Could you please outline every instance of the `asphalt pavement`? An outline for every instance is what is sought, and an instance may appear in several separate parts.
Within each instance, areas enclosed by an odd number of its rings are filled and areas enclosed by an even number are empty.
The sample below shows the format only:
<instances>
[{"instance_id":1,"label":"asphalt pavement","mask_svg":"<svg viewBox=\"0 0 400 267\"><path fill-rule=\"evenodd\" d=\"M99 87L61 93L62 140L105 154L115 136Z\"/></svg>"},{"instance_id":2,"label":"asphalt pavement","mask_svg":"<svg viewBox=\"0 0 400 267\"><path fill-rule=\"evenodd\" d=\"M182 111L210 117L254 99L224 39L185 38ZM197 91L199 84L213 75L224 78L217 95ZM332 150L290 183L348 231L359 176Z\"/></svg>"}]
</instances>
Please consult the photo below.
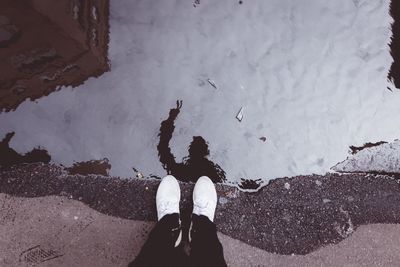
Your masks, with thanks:
<instances>
[{"instance_id":1,"label":"asphalt pavement","mask_svg":"<svg viewBox=\"0 0 400 267\"><path fill-rule=\"evenodd\" d=\"M366 174L328 174L324 176L303 176L277 179L254 193L241 192L237 187L216 184L219 200L215 220L228 264L234 266L398 266L400 262L400 225L400 191L397 179L389 176ZM128 179L91 175L70 175L60 166L39 163L19 165L0 172L0 252L0 266L36 265L41 266L124 266L135 257L155 222L156 217L155 194L159 181L155 179ZM192 183L181 183L182 195L181 212L184 224L190 214Z\"/></svg>"}]
</instances>

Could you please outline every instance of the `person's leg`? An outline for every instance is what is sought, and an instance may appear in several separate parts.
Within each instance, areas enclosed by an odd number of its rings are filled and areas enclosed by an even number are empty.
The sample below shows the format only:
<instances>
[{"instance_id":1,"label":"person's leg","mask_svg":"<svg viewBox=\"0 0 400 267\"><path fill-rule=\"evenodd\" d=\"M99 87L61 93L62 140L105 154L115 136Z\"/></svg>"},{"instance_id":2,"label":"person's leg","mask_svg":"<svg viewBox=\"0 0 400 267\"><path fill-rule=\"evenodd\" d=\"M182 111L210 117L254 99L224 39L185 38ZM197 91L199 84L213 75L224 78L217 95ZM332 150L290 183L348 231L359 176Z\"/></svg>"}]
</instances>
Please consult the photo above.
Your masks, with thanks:
<instances>
[{"instance_id":1,"label":"person's leg","mask_svg":"<svg viewBox=\"0 0 400 267\"><path fill-rule=\"evenodd\" d=\"M194 214L192 218L191 243L191 249L190 260L191 266L207 266L214 267L227 266L224 257L223 252L223 248L218 238L215 224L209 220L210 219L203 215L199 216Z\"/></svg>"},{"instance_id":2,"label":"person's leg","mask_svg":"<svg viewBox=\"0 0 400 267\"><path fill-rule=\"evenodd\" d=\"M198 179L195 186L193 194L193 211L191 229L189 233L191 247L190 260L191 266L205 266L214 267L227 266L224 258L222 245L218 239L216 227L213 222L217 201L217 195L214 184L212 182L208 177L203 176Z\"/></svg>"},{"instance_id":3,"label":"person's leg","mask_svg":"<svg viewBox=\"0 0 400 267\"><path fill-rule=\"evenodd\" d=\"M176 248L178 246L181 240L181 234L179 212L180 190L178 182L174 177L169 175L163 178L157 190L156 201L158 221L156 225L150 234L148 239L142 248L139 254L134 261L129 264L129 266L142 267L175 266L179 266L183 259L180 258L184 255Z\"/></svg>"},{"instance_id":4,"label":"person's leg","mask_svg":"<svg viewBox=\"0 0 400 267\"><path fill-rule=\"evenodd\" d=\"M147 267L170 266L175 266L176 258L178 252L175 245L179 240L178 240L180 233L180 227L179 214L175 213L163 216L160 221L158 221L156 225L151 232L146 242L143 246L139 254L134 261L129 264L129 267Z\"/></svg>"}]
</instances>

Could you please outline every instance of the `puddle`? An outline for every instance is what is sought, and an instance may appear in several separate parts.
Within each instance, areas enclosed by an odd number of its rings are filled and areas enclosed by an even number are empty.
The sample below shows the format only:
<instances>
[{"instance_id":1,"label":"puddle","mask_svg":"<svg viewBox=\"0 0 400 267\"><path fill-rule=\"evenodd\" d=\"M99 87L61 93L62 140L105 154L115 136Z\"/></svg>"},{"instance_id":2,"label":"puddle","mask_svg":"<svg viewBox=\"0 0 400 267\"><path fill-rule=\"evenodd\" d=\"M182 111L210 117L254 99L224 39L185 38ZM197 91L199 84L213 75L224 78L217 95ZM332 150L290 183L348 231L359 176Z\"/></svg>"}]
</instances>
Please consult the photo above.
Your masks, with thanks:
<instances>
[{"instance_id":1,"label":"puddle","mask_svg":"<svg viewBox=\"0 0 400 267\"><path fill-rule=\"evenodd\" d=\"M14 110L26 99L34 100L46 96L64 86L78 86L90 77L97 77L109 70L108 59L107 55L109 38L109 24L108 20L109 8L108 0L91 1L87 4L83 1L72 1L62 0L54 4L49 9L48 1L31 1L27 2L15 1L1 1L0 6L0 63L0 112ZM74 17L75 11L78 6L78 17Z\"/></svg>"},{"instance_id":2,"label":"puddle","mask_svg":"<svg viewBox=\"0 0 400 267\"><path fill-rule=\"evenodd\" d=\"M7 134L0 143L0 169L6 169L14 165L26 163L48 163L51 161L51 157L45 149L41 148L36 148L30 151L25 154L20 154L10 147L9 144L15 134L16 133L12 132ZM89 174L98 175L109 176L109 170L111 169L111 165L106 158L102 160L93 160L82 162L76 162L70 167L64 168L72 175L76 174L87 175L91 175Z\"/></svg>"},{"instance_id":3,"label":"puddle","mask_svg":"<svg viewBox=\"0 0 400 267\"><path fill-rule=\"evenodd\" d=\"M73 164L74 165L65 169L72 175L76 174L87 175L93 174L94 175L98 175L109 176L109 170L111 169L111 165L108 160L106 158L102 160L94 160L82 162L77 162Z\"/></svg>"},{"instance_id":4,"label":"puddle","mask_svg":"<svg viewBox=\"0 0 400 267\"><path fill-rule=\"evenodd\" d=\"M400 142L397 138L395 141L389 142L382 141L374 143L367 143L360 147L350 146L350 155L343 161L338 163L331 169L340 173L365 173L377 175L384 175L392 177L396 179L400 178L400 158L399 154L400 148Z\"/></svg>"},{"instance_id":5,"label":"puddle","mask_svg":"<svg viewBox=\"0 0 400 267\"><path fill-rule=\"evenodd\" d=\"M159 141L157 148L160 161L166 171L176 177L178 180L186 182L196 182L199 177L204 176L208 176L214 183L218 183L226 181L225 172L219 165L211 161L207 158L210 154L208 144L204 138L200 136L194 136L192 141L188 148L188 156L183 159L181 163L176 162L175 157L171 152L170 143L175 127L174 123L182 108L182 101L177 101L177 107L170 109L169 117L161 123L159 135Z\"/></svg>"},{"instance_id":6,"label":"puddle","mask_svg":"<svg viewBox=\"0 0 400 267\"><path fill-rule=\"evenodd\" d=\"M151 9L153 4L113 4L111 53L114 66L113 73L85 84L78 91L65 90L37 104L30 103L10 115L4 112L4 125L14 125L6 131L29 132L30 120L37 125L35 130L51 125L47 136L57 136L70 146L70 150L56 150L57 142L46 141L42 145L50 151L60 151L53 155L60 163L71 162L70 154L83 155L95 150L100 158L108 157L113 164L112 175L129 177L130 165L137 167L136 177L148 177L150 172L156 178L165 174L158 161L166 171L182 181L196 181L199 176L207 175L215 182L224 182L228 178L242 189L255 190L261 186L257 180L244 179L251 177L263 177L264 181L278 177L324 172L337 162L338 150L354 143L354 134L349 130L347 122L359 118L358 125L364 125L362 137L373 130L367 125L379 122L376 127L384 130L377 140L385 140L386 136L396 135L396 127L390 125L387 114L396 114L392 94L384 90L390 97L375 92L387 84L371 78L371 87L360 84L373 71L381 72L385 81L390 66L383 51L383 37L370 42L372 47L353 47L353 37L361 43L369 42L358 26L370 18L368 11L374 4L359 5L355 23L352 12L341 6L313 5L315 13L328 12L322 18L337 19L353 27L342 29L330 20L322 21L311 49L302 49L309 40L302 38L315 24L298 5L293 4L289 15L287 8L271 13L262 21L257 16L246 18L245 24L257 25L253 29L265 29L266 35L261 37L257 31L242 31L246 34L237 42L229 42L230 27L244 25L241 15L247 3L225 17L226 3L217 4L219 12L206 12L218 10L204 2L192 0L199 8L193 9L190 5L190 12L206 11L203 17L194 12L188 27L180 28L182 20L189 10L178 4L169 6L175 15L167 20ZM49 94L62 85L79 85L89 77L100 75L109 68L107 56L108 32L108 1L59 1L51 11L38 0L29 1L30 5L15 1L5 0L0 5L0 28L8 32L2 34L0 56L8 59L0 64L0 110L13 110L23 101L29 98L33 100ZM183 97L190 118L178 126L196 133L188 143L186 131L174 140L181 145L188 146L188 155L181 160L172 155L170 143L175 128L174 124L181 108L179 103L161 124L158 147L155 132L170 102ZM109 175L109 164L100 161L78 162L68 169L73 173ZM388 4L376 4L375 14L379 19L371 27L369 36L383 36L390 25L380 21L389 20ZM393 2L390 9L394 18L392 50L394 61L389 79L396 80L398 26L396 20L400 3ZM34 147L38 139L20 138L22 144L14 148ZM208 82L212 90L196 90L199 77ZM222 18L218 25L208 24L213 15ZM26 43L29 38L33 46L23 50L18 49L21 43ZM268 5L260 1L254 4L268 12ZM203 48L203 37L216 49ZM382 58L382 65L369 58L369 54ZM188 37L186 46L181 45L180 36ZM362 68L347 63L361 60ZM354 153L361 151L363 147L350 147ZM269 29L267 25L281 25L282 28ZM31 36L43 36L43 44ZM282 38L275 41L269 30ZM357 109L368 111L360 118ZM187 66L191 66L194 75L188 75ZM160 104L152 106L155 95ZM31 27L32 21L44 27ZM376 110L372 121L369 110ZM339 138L334 136L334 132L343 133ZM106 144L101 149L97 146L102 142ZM206 139L201 129L207 129ZM301 20L307 21L304 25L296 22ZM383 105L375 100L383 98ZM101 119L109 117L112 123ZM67 7L62 13L59 6ZM125 34L135 29L135 34ZM350 99L360 99L358 104ZM214 159L209 159L210 149ZM220 73L216 69L227 70ZM141 126L133 130L133 125ZM291 21L290 25L282 22Z\"/></svg>"},{"instance_id":7,"label":"puddle","mask_svg":"<svg viewBox=\"0 0 400 267\"><path fill-rule=\"evenodd\" d=\"M8 133L0 143L0 168L7 168L11 166L16 164L27 163L38 163L36 162L50 163L51 157L46 150L40 148L36 148L30 151L25 154L19 154L13 149L9 147L9 143L15 133L11 132L12 133Z\"/></svg>"}]
</instances>

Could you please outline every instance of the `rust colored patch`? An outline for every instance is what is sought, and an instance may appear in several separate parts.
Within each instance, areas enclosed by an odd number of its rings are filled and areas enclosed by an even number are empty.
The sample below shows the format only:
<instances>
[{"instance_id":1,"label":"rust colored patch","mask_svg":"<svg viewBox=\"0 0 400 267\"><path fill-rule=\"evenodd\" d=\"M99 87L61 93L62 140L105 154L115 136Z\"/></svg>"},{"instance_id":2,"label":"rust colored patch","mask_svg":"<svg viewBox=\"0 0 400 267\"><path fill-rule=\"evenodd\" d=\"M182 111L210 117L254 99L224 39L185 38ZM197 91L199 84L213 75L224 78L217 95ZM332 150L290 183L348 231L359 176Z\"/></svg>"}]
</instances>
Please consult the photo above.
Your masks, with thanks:
<instances>
[{"instance_id":1,"label":"rust colored patch","mask_svg":"<svg viewBox=\"0 0 400 267\"><path fill-rule=\"evenodd\" d=\"M374 143L369 142L367 143L366 143L362 146L358 147L354 146L350 146L351 154L355 154L366 148L368 148L378 146L386 143L388 142L382 141Z\"/></svg>"},{"instance_id":2,"label":"rust colored patch","mask_svg":"<svg viewBox=\"0 0 400 267\"><path fill-rule=\"evenodd\" d=\"M98 77L110 69L108 58L109 26L109 0L37 0L25 1L3 0L0 4L0 62L0 112L14 110L26 99L34 100L46 96L64 86L78 86L90 77Z\"/></svg>"},{"instance_id":3,"label":"rust colored patch","mask_svg":"<svg viewBox=\"0 0 400 267\"><path fill-rule=\"evenodd\" d=\"M106 157L105 159L101 160L94 160L83 162L78 162L74 163L72 167L66 168L67 171L72 175L79 174L83 175L87 175L91 174L98 175L109 176L109 170L111 169L111 165Z\"/></svg>"},{"instance_id":4,"label":"rust colored patch","mask_svg":"<svg viewBox=\"0 0 400 267\"><path fill-rule=\"evenodd\" d=\"M24 163L38 163L36 162L50 163L51 157L46 150L40 148L36 148L29 152L23 155L19 154L13 149L9 147L9 143L15 133L11 132L6 135L4 139L0 143L0 168L7 168L14 165Z\"/></svg>"}]
</instances>

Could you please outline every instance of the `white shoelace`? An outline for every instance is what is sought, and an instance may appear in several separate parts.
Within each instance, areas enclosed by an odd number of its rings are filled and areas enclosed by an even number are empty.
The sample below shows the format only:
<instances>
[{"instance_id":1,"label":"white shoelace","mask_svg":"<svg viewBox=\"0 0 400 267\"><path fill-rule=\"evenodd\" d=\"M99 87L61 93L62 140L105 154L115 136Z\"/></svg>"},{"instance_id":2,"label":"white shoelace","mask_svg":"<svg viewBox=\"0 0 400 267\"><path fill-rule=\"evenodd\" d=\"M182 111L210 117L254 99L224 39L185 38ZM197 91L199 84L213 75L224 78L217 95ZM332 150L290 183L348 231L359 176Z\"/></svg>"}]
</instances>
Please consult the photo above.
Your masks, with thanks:
<instances>
[{"instance_id":1,"label":"white shoelace","mask_svg":"<svg viewBox=\"0 0 400 267\"><path fill-rule=\"evenodd\" d=\"M208 202L204 203L202 203L194 204L195 209L198 213L203 214L205 213L203 212L207 212L208 207L210 203Z\"/></svg>"}]
</instances>

